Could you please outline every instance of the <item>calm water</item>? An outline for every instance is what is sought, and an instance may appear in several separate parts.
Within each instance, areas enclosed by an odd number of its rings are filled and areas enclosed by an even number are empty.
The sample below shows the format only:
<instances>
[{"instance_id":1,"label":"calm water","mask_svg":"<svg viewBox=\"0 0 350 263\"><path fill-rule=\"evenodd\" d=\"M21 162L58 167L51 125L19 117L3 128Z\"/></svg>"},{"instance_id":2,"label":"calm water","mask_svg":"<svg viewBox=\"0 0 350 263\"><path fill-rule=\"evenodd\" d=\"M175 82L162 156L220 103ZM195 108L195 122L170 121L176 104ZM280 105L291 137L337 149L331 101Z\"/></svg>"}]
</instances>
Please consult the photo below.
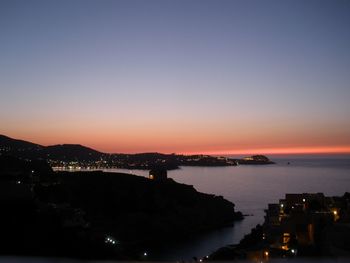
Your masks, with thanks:
<instances>
[{"instance_id":1,"label":"calm water","mask_svg":"<svg viewBox=\"0 0 350 263\"><path fill-rule=\"evenodd\" d=\"M178 170L171 171L167 174L177 182L194 185L197 191L219 195L236 204L236 209L248 215L243 221L235 223L233 227L224 228L199 236L165 245L157 251L149 251L150 257L163 260L188 260L194 256L201 257L209 254L218 248L229 244L236 243L256 225L263 222L264 211L268 203L273 203L284 197L285 193L322 192L328 195L343 195L346 191L350 191L350 157L340 159L314 158L307 159L303 158L273 158L277 163L273 165L258 166L250 165L231 167L183 167ZM143 176L148 176L148 171L113 169L113 171L132 173Z\"/></svg>"}]
</instances>

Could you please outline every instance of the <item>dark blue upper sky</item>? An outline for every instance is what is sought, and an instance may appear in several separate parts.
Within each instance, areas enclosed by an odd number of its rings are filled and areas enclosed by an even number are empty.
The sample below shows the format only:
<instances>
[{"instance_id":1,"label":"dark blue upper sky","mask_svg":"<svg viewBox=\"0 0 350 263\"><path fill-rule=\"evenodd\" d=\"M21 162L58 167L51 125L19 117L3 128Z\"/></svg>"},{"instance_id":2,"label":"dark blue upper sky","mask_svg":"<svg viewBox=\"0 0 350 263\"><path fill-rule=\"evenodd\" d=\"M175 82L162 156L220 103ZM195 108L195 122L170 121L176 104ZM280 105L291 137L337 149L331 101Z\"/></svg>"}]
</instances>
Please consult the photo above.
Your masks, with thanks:
<instances>
[{"instance_id":1,"label":"dark blue upper sky","mask_svg":"<svg viewBox=\"0 0 350 263\"><path fill-rule=\"evenodd\" d=\"M350 113L350 1L226 1L222 0L202 1L132 1L75 1L28 1L0 0L0 117L1 123L0 132L45 143L76 141L109 151L228 151L233 150L308 147L350 147L350 124L348 120Z\"/></svg>"}]
</instances>

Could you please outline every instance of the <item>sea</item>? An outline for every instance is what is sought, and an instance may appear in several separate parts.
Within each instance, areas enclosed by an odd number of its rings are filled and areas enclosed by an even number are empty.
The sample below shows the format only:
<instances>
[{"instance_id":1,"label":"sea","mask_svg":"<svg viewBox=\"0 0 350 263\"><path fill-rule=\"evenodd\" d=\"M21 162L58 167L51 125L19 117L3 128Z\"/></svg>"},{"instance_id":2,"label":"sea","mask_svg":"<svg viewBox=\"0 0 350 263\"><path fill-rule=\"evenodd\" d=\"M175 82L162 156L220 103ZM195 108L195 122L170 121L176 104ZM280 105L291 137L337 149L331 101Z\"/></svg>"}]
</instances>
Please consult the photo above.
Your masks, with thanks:
<instances>
[{"instance_id":1,"label":"sea","mask_svg":"<svg viewBox=\"0 0 350 263\"><path fill-rule=\"evenodd\" d=\"M266 165L243 165L223 167L182 167L168 172L168 176L178 182L194 186L197 191L218 195L234 203L237 211L241 211L245 216L242 221L235 222L233 226L222 228L181 240L174 240L155 248L148 248L147 254L150 260L177 261L187 261L193 259L193 257L202 258L217 250L218 248L232 244L236 244L258 224L262 224L264 220L264 211L269 203L278 203L279 199L283 199L286 193L323 193L328 196L341 196L346 192L350 192L350 155L342 156L268 156L276 164ZM109 172L121 172L134 174L148 177L148 171L117 169L108 169Z\"/></svg>"}]
</instances>

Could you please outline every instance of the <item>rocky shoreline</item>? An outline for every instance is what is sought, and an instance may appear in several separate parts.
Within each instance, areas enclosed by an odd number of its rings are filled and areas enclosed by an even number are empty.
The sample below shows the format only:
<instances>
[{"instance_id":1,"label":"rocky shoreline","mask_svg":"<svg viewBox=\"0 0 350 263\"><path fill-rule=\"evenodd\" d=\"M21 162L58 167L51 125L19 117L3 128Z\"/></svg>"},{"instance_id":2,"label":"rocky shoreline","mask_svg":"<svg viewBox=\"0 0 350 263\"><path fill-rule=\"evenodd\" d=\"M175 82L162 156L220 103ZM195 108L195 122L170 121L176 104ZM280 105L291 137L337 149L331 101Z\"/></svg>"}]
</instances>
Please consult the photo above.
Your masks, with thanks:
<instances>
[{"instance_id":1,"label":"rocky shoreline","mask_svg":"<svg viewBox=\"0 0 350 263\"><path fill-rule=\"evenodd\" d=\"M190 235L225 226L243 218L240 212L235 211L234 204L219 196L197 192L192 186L177 183L171 179L159 181L128 174L96 172L52 172L46 163L30 162L0 155L0 177L2 189L0 196L0 203L3 209L3 215L0 229L2 232L0 254L67 257L99 259L141 259L147 248L174 238L184 238Z\"/></svg>"}]
</instances>

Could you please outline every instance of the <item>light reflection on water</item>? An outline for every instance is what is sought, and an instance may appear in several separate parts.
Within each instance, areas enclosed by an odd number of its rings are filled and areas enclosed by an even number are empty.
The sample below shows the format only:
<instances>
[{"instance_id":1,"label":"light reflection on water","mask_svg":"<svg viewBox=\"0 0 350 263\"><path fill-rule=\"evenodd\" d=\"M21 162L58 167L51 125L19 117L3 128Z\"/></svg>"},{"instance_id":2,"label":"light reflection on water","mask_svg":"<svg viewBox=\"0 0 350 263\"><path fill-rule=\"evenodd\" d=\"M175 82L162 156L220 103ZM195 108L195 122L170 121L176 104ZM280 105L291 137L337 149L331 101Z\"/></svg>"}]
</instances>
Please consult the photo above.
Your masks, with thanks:
<instances>
[{"instance_id":1,"label":"light reflection on water","mask_svg":"<svg viewBox=\"0 0 350 263\"><path fill-rule=\"evenodd\" d=\"M236 204L236 209L250 215L240 222L236 222L234 227L226 227L209 233L170 244L165 244L161 251L153 251L153 258L163 260L188 260L195 256L199 258L211 253L220 247L237 242L257 224L263 222L264 211L268 203L273 203L284 197L285 193L322 192L328 195L343 195L346 191L350 191L350 159L277 159L277 165L242 165L235 167L186 167L168 172L168 176L178 182L193 185L198 191L222 196L228 200ZM108 171L132 173L143 176L148 176L148 171L113 169Z\"/></svg>"}]
</instances>

